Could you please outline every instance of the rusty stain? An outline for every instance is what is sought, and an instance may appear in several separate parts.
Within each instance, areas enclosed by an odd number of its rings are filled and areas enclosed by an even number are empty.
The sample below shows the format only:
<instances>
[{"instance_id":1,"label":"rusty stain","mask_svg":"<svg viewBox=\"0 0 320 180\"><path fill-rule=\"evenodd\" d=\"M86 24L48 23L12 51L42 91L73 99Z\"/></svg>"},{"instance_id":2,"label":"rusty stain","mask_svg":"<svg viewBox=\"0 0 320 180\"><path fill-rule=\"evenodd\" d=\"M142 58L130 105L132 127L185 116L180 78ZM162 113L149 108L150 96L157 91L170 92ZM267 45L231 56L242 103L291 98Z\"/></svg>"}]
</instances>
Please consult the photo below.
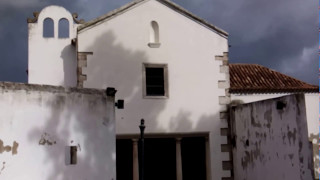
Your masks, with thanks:
<instances>
[{"instance_id":1,"label":"rusty stain","mask_svg":"<svg viewBox=\"0 0 320 180\"><path fill-rule=\"evenodd\" d=\"M15 141L14 141L12 149L12 155L16 155L18 153L17 148L18 150L19 143L18 143Z\"/></svg>"},{"instance_id":2,"label":"rusty stain","mask_svg":"<svg viewBox=\"0 0 320 180\"><path fill-rule=\"evenodd\" d=\"M3 153L4 151L3 142L4 141L0 140L0 153Z\"/></svg>"},{"instance_id":3,"label":"rusty stain","mask_svg":"<svg viewBox=\"0 0 320 180\"><path fill-rule=\"evenodd\" d=\"M3 165L0 171L0 176L2 172L5 168L5 166L6 162L3 162Z\"/></svg>"},{"instance_id":4,"label":"rusty stain","mask_svg":"<svg viewBox=\"0 0 320 180\"><path fill-rule=\"evenodd\" d=\"M4 151L9 152L11 151L11 146L5 146L4 149Z\"/></svg>"},{"instance_id":5,"label":"rusty stain","mask_svg":"<svg viewBox=\"0 0 320 180\"><path fill-rule=\"evenodd\" d=\"M13 142L13 146L12 147L8 145L6 146L3 145L3 141L1 139L0 141L0 154L4 152L8 152L12 151L12 153L14 156L13 151L15 151L16 153L17 148L17 144L19 144L15 141Z\"/></svg>"}]
</instances>

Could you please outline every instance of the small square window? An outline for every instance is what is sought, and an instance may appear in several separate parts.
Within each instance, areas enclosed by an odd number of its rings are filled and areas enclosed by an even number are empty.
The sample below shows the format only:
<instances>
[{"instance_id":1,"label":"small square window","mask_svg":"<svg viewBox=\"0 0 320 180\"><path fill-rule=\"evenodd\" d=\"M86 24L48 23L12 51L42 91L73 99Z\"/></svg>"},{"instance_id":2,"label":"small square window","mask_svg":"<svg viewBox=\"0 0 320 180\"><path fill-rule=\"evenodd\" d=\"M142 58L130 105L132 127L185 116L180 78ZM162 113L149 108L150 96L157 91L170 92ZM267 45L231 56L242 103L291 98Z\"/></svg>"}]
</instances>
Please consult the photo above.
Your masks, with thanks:
<instances>
[{"instance_id":1,"label":"small square window","mask_svg":"<svg viewBox=\"0 0 320 180\"><path fill-rule=\"evenodd\" d=\"M165 64L144 64L144 97L153 98L159 98L168 97L168 90L167 85L168 87L167 65Z\"/></svg>"}]
</instances>

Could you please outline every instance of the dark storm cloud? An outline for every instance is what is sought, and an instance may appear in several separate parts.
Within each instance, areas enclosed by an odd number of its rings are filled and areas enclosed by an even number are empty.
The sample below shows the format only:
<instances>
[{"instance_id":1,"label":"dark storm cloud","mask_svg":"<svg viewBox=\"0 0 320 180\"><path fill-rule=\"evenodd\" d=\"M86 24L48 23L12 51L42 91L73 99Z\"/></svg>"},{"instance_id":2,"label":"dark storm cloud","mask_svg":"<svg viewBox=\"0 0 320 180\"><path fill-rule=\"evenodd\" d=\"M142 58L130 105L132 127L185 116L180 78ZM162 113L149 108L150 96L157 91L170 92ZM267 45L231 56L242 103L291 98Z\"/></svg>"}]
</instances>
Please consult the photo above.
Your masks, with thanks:
<instances>
[{"instance_id":1,"label":"dark storm cloud","mask_svg":"<svg viewBox=\"0 0 320 180\"><path fill-rule=\"evenodd\" d=\"M253 63L260 64L297 78L310 83L318 84L318 48L318 2L311 0L304 1L298 0L239 0L235 1L215 0L183 1L175 0L175 2L217 26L225 30L229 33L230 53L230 61L233 63Z\"/></svg>"},{"instance_id":2,"label":"dark storm cloud","mask_svg":"<svg viewBox=\"0 0 320 180\"><path fill-rule=\"evenodd\" d=\"M230 61L234 63L236 62L261 64L305 81L311 83L317 84L318 60L317 62L318 34L318 3L313 0L271 0L267 1L263 0L239 0L235 1L217 0L175 0L173 1L195 14L207 20L213 24L225 30L230 34L229 38L229 42L232 46L230 49ZM121 6L131 1L129 0L79 0L75 1L69 0L21 0L17 1L7 0L0 0L0 50L1 54L0 63L0 81L14 81L27 82L27 77L26 73L27 65L27 28L26 17L32 17L32 12L39 11L44 7L51 4L62 5L71 12L78 12L80 18L90 20Z\"/></svg>"}]
</instances>

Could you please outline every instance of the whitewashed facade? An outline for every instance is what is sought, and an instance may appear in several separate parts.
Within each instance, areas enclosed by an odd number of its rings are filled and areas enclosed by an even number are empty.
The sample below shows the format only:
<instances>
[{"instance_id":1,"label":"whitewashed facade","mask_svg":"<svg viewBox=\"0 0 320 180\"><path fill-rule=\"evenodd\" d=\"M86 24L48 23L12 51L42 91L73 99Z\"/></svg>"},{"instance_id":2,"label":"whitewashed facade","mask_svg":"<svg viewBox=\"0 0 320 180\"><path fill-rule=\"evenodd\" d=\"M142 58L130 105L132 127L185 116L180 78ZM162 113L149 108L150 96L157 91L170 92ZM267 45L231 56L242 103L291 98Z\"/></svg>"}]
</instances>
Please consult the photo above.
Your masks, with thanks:
<instances>
[{"instance_id":1,"label":"whitewashed facade","mask_svg":"<svg viewBox=\"0 0 320 180\"><path fill-rule=\"evenodd\" d=\"M178 180L182 180L181 153L180 141L185 137L196 137L200 136L205 138L206 180L225 179L231 178L232 161L230 155L230 148L227 140L228 130L228 118L227 109L231 100L239 99L248 102L245 96L229 95L228 40L228 33L202 20L169 1L163 0L136 0L121 8L83 24L74 16L62 7L50 6L42 10L40 14L35 14L35 18L29 20L29 83L103 89L107 87L114 87L118 90L117 97L125 101L125 109L116 110L116 132L119 139L132 139L133 162L132 173L133 179L138 179L137 164L137 146L136 142L139 132L140 119L146 119L146 136L159 138L168 137L176 139L176 175ZM164 69L164 94L160 96L150 96L147 92L147 67L159 67ZM54 36L50 38L43 37L43 20L48 17L54 20ZM59 21L62 17L69 21L69 38L58 38ZM308 116L313 117L316 109L312 107L312 112ZM264 97L257 95L258 100L264 99ZM265 97L265 99L272 98L274 95ZM248 100L254 98L248 96Z\"/></svg>"}]
</instances>

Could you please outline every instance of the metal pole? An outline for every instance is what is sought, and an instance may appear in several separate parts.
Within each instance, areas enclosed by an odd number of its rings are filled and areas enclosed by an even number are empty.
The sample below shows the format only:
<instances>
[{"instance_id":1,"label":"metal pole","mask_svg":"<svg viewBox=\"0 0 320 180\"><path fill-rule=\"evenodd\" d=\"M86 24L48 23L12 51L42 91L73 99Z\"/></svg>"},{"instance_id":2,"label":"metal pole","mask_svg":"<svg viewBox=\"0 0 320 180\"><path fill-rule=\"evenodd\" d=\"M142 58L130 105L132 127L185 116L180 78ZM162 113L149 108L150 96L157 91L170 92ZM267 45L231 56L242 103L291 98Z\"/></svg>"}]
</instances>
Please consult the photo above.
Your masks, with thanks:
<instances>
[{"instance_id":1,"label":"metal pole","mask_svg":"<svg viewBox=\"0 0 320 180\"><path fill-rule=\"evenodd\" d=\"M139 167L139 180L144 180L144 131L145 127L144 123L144 119L141 119L141 123L139 127L140 129L140 140L139 138L140 144L140 150Z\"/></svg>"}]
</instances>

